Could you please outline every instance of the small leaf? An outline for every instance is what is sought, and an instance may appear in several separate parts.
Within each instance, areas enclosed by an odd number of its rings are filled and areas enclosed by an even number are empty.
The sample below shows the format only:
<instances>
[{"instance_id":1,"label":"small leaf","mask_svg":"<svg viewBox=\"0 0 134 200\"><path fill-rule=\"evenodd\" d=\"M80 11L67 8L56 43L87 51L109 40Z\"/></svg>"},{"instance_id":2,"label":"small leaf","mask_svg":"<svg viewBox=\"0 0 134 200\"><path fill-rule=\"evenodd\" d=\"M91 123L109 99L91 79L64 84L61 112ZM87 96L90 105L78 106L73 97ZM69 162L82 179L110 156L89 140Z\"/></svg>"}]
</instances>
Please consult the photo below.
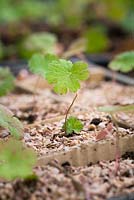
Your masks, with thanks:
<instances>
[{"instance_id":1,"label":"small leaf","mask_svg":"<svg viewBox=\"0 0 134 200\"><path fill-rule=\"evenodd\" d=\"M36 163L36 155L32 149L28 148L24 148L22 142L11 139L7 142L3 142L3 140L0 144L0 177L5 179L10 180L17 178L26 178L32 175L32 169L33 167Z\"/></svg>"},{"instance_id":2,"label":"small leaf","mask_svg":"<svg viewBox=\"0 0 134 200\"><path fill-rule=\"evenodd\" d=\"M65 94L69 91L72 92L76 92L80 87L80 82L81 80L85 80L88 78L89 74L88 68L86 63L80 62L76 62L74 65L72 62L61 59L57 60L59 61L54 61L49 69L46 74L46 79L47 79L49 83L54 85L54 91L57 93L61 94Z\"/></svg>"},{"instance_id":3,"label":"small leaf","mask_svg":"<svg viewBox=\"0 0 134 200\"><path fill-rule=\"evenodd\" d=\"M98 110L99 111L101 112L112 113L123 111L124 112L129 112L134 111L134 104L130 105L118 106L109 106L99 107Z\"/></svg>"},{"instance_id":4,"label":"small leaf","mask_svg":"<svg viewBox=\"0 0 134 200\"><path fill-rule=\"evenodd\" d=\"M51 61L54 61L58 59L55 55L47 54L45 56L41 54L37 53L39 54L34 54L31 58L28 64L29 67L31 72L37 74L41 75L41 76L45 77L46 73L46 72L49 68L51 63L53 62Z\"/></svg>"},{"instance_id":5,"label":"small leaf","mask_svg":"<svg viewBox=\"0 0 134 200\"><path fill-rule=\"evenodd\" d=\"M126 73L132 70L134 70L134 51L127 51L129 52L125 52L118 55L109 63L109 68L116 71L120 71Z\"/></svg>"},{"instance_id":6,"label":"small leaf","mask_svg":"<svg viewBox=\"0 0 134 200\"><path fill-rule=\"evenodd\" d=\"M3 128L7 129L11 134L12 135L17 139L19 139L23 134L23 127L20 121L15 117L14 117L12 112L5 107L1 105L0 106L0 126Z\"/></svg>"},{"instance_id":7,"label":"small leaf","mask_svg":"<svg viewBox=\"0 0 134 200\"><path fill-rule=\"evenodd\" d=\"M0 68L0 96L2 96L8 94L8 92L12 91L14 88L14 80L15 80L13 76L9 70L8 68Z\"/></svg>"},{"instance_id":8,"label":"small leaf","mask_svg":"<svg viewBox=\"0 0 134 200\"><path fill-rule=\"evenodd\" d=\"M70 117L67 119L66 126L66 131L65 128L65 124L63 125L63 129L64 129L67 135L72 135L74 133L78 133L83 129L83 125L80 120L79 120L75 117Z\"/></svg>"}]
</instances>

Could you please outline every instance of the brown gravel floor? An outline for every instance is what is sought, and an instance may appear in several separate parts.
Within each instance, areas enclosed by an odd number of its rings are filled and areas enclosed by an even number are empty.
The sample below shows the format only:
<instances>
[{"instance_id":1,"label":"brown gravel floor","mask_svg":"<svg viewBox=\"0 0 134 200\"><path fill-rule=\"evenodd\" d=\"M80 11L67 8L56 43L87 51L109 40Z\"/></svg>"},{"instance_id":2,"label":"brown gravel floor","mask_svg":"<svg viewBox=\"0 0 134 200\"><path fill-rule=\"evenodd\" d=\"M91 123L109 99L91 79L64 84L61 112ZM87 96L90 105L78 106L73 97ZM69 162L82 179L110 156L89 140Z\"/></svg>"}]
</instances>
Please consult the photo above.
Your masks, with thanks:
<instances>
[{"instance_id":1,"label":"brown gravel floor","mask_svg":"<svg viewBox=\"0 0 134 200\"><path fill-rule=\"evenodd\" d=\"M63 119L47 122L43 122L32 126L33 127L30 126L25 129L24 140L26 144L30 147L34 148L38 153L40 155L44 155L47 153L57 152L63 150L67 151L69 148L87 142L95 142L97 141L97 137L101 130L102 130L109 124L110 120L109 116L106 114L95 111L93 113L93 111L89 113L80 114L80 113L76 115L81 120L84 125L84 127L82 131L78 134L74 134L70 137L66 137L64 133L61 129L63 125L64 121L64 117ZM125 137L123 136L134 134L134 130L122 128L120 126L118 129L118 135L121 137ZM105 138L106 140L112 139L114 140L116 133L116 129L113 125L111 132L110 130L109 133Z\"/></svg>"},{"instance_id":2,"label":"brown gravel floor","mask_svg":"<svg viewBox=\"0 0 134 200\"><path fill-rule=\"evenodd\" d=\"M105 200L111 197L121 195L129 194L134 192L134 159L124 159L126 160L121 160L120 165L120 170L116 176L114 174L114 169L115 163L114 161L110 162L101 162L97 164L85 167L80 167L78 168L72 167L66 164L63 167L54 162L49 165L42 167L38 167L34 169L35 173L38 177L38 180L31 180L24 181L18 180L11 182L0 182L0 200Z\"/></svg>"},{"instance_id":3,"label":"brown gravel floor","mask_svg":"<svg viewBox=\"0 0 134 200\"><path fill-rule=\"evenodd\" d=\"M68 166L67 164L62 167L55 162L43 167L38 167L34 169L35 173L38 177L38 180L28 180L26 181L18 180L11 182L0 181L0 200L104 200L111 197L130 193L134 191L134 158L121 160L120 167L120 171L117 176L114 175L114 171L115 162L101 162L97 164L86 167L77 168ZM88 113L86 117L80 114L78 116L83 122L85 126L80 135L75 135L69 138L63 136L59 138L59 128L63 123L63 119L53 124L48 123L44 125L40 124L39 126L28 129L25 130L24 139L27 145L32 147L40 154L52 150L56 147L62 149L63 140L64 140L66 148L87 139L91 138L95 141L95 131L89 131L91 122L95 118L101 118L102 122L94 127L98 131L106 126L110 119L105 115L95 112L95 116L93 113L94 107L103 105L134 104L134 88L120 85L118 84L108 83L102 82L100 85L93 89L87 87L80 91L80 94L72 110L73 113L84 112ZM0 103L10 108L14 113L18 117L25 123L28 124L63 115L72 99L71 95L60 97L49 91L45 90L43 94L36 97L36 104L33 108L33 96L24 94L19 95L17 94L11 94L5 97L0 98ZM121 127L120 130L121 134L133 134L133 130ZM130 125L134 122L132 116L128 117L121 114L124 120L127 120ZM114 137L114 131L113 133L110 137Z\"/></svg>"},{"instance_id":4,"label":"brown gravel floor","mask_svg":"<svg viewBox=\"0 0 134 200\"><path fill-rule=\"evenodd\" d=\"M34 100L33 95L29 94L11 94L7 96L3 97L0 98L0 103L6 106L13 111L14 114L22 121L27 124L28 122L28 124L32 123L36 121L39 121L50 118L65 114L66 110L68 107L69 103L71 103L73 97L74 96L69 94L64 96L59 96L50 91L50 90L47 89L43 91L41 95L36 95L36 103L34 104ZM123 86L119 84L115 83L107 82L101 82L100 85L95 88L88 88L87 86L80 90L77 100L72 109L72 112L86 111L90 111L91 108L98 106L106 105L111 104L109 105L122 104L130 104L134 103L134 88L129 86Z\"/></svg>"}]
</instances>

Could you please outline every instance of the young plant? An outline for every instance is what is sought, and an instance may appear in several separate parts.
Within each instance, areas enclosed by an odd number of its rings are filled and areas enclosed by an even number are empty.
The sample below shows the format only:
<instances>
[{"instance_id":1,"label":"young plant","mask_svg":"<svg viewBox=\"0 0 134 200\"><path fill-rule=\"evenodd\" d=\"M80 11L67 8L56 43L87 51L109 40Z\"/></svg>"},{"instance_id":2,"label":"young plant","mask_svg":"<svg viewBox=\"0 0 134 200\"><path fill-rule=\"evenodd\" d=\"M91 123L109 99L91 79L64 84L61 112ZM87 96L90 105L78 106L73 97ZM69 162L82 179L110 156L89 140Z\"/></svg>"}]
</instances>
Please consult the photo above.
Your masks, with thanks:
<instances>
[{"instance_id":1,"label":"young plant","mask_svg":"<svg viewBox=\"0 0 134 200\"><path fill-rule=\"evenodd\" d=\"M36 155L34 151L32 149L24 147L21 141L17 141L14 139L10 139L7 141L1 141L0 144L0 177L7 180L13 180L17 178L22 178L26 179L30 177L32 177L32 168L35 166L36 162Z\"/></svg>"},{"instance_id":2,"label":"young plant","mask_svg":"<svg viewBox=\"0 0 134 200\"><path fill-rule=\"evenodd\" d=\"M29 66L31 71L38 74L42 75L48 82L49 83L53 85L53 87L54 91L58 94L66 94L67 92L71 92L76 93L76 94L65 115L65 120L64 127L63 125L66 134L72 134L73 132L77 132L81 131L82 127L82 125L80 121L78 124L78 119L73 117L68 119L69 112L73 105L77 97L77 92L79 88L80 90L80 81L86 80L88 78L89 74L88 68L86 63L82 62L79 62L73 63L64 59L60 59L57 57L53 55L48 54L45 56L39 54L35 54L31 59L29 62ZM71 129L70 127L69 129L70 125L71 123Z\"/></svg>"},{"instance_id":3,"label":"young plant","mask_svg":"<svg viewBox=\"0 0 134 200\"><path fill-rule=\"evenodd\" d=\"M15 117L14 117L13 113L4 106L2 105L0 105L0 127L1 127L8 130L14 138L19 139L22 137L23 133L23 127L20 121Z\"/></svg>"},{"instance_id":4,"label":"young plant","mask_svg":"<svg viewBox=\"0 0 134 200\"><path fill-rule=\"evenodd\" d=\"M83 125L80 120L79 120L75 117L71 117L73 116L69 117L70 118L66 119L66 122L63 126L63 130L66 130L66 135L69 136L73 134L74 133L78 133L83 129Z\"/></svg>"},{"instance_id":5,"label":"young plant","mask_svg":"<svg viewBox=\"0 0 134 200\"><path fill-rule=\"evenodd\" d=\"M134 51L127 51L129 52L125 52L118 55L109 63L109 68L115 71L120 71L124 73L130 72L130 71L134 70Z\"/></svg>"},{"instance_id":6,"label":"young plant","mask_svg":"<svg viewBox=\"0 0 134 200\"><path fill-rule=\"evenodd\" d=\"M14 89L15 83L14 85L14 80L15 80L13 75L11 73L9 69L7 68L0 68L0 96L3 96L7 94Z\"/></svg>"}]
</instances>

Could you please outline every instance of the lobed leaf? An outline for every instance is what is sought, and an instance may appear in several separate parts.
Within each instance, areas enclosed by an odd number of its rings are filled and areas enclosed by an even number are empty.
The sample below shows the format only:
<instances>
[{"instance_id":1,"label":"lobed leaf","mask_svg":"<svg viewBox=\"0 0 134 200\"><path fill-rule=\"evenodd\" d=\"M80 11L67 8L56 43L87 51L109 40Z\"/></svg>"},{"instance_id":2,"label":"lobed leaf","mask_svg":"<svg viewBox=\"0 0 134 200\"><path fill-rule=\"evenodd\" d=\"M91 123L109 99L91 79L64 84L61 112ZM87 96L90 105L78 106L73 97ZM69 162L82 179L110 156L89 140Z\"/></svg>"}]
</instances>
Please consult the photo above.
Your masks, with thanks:
<instances>
[{"instance_id":1,"label":"lobed leaf","mask_svg":"<svg viewBox=\"0 0 134 200\"><path fill-rule=\"evenodd\" d=\"M34 73L36 73L42 75L49 83L54 85L54 91L59 94L65 94L69 91L72 92L76 92L80 87L80 81L86 80L87 79L89 75L88 66L86 63L81 62L77 62L73 64L71 61L68 61L64 59L59 59L55 56L50 54L48 54L45 56L44 56L40 54L35 54L31 59L29 62L29 66L31 71Z\"/></svg>"},{"instance_id":2,"label":"lobed leaf","mask_svg":"<svg viewBox=\"0 0 134 200\"><path fill-rule=\"evenodd\" d=\"M49 83L54 85L54 91L59 94L65 94L69 91L72 92L76 92L80 87L80 81L85 80L88 78L89 73L88 68L86 63L80 62L76 62L74 65L72 62L61 59L59 59L59 60L52 63L52 65L46 74L46 79L47 79Z\"/></svg>"},{"instance_id":3,"label":"lobed leaf","mask_svg":"<svg viewBox=\"0 0 134 200\"><path fill-rule=\"evenodd\" d=\"M31 72L36 74L43 75L41 76L45 77L46 73L50 66L51 62L57 60L58 58L54 55L50 54L46 54L45 56L41 54L37 53L38 54L34 54L31 58L28 64L29 67Z\"/></svg>"}]
</instances>

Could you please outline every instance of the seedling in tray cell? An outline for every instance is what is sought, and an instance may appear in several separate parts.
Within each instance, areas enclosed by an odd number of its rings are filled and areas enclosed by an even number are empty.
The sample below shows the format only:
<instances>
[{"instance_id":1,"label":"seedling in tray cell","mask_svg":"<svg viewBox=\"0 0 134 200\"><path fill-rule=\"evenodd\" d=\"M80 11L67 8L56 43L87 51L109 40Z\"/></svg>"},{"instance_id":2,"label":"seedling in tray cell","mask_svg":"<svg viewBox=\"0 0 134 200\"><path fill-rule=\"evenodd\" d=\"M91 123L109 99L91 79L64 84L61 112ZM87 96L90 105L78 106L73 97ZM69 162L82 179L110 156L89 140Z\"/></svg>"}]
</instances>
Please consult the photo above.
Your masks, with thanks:
<instances>
[{"instance_id":1,"label":"seedling in tray cell","mask_svg":"<svg viewBox=\"0 0 134 200\"><path fill-rule=\"evenodd\" d=\"M29 62L29 65L31 72L38 74L44 77L48 82L49 83L53 85L53 90L58 94L66 94L67 92L71 92L76 93L72 102L66 112L65 117L65 122L63 127L66 135L70 135L74 133L78 133L82 130L83 126L81 122L76 118L72 117L68 118L69 113L77 97L77 92L80 88L80 81L83 81L87 79L89 75L88 67L86 63L82 62L79 62L73 63L70 61L64 59L60 59L54 55L50 54L44 55L46 56L39 54L34 54ZM71 124L71 129L70 127Z\"/></svg>"}]
</instances>

